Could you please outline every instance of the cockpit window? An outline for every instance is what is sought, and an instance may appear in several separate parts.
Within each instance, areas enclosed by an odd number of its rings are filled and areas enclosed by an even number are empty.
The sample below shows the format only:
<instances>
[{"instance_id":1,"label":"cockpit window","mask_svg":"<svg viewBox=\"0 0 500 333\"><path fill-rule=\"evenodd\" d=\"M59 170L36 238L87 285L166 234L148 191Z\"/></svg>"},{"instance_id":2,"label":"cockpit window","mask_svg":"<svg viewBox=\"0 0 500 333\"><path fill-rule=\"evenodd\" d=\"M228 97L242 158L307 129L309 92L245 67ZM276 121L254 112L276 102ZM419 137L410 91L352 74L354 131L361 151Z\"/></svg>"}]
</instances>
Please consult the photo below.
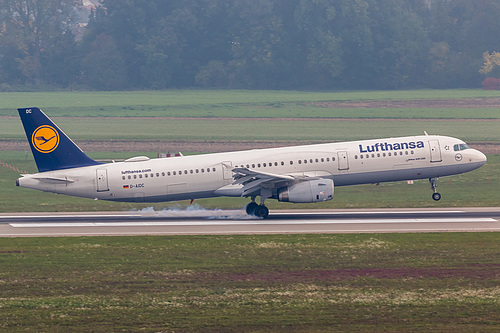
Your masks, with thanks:
<instances>
[{"instance_id":1,"label":"cockpit window","mask_svg":"<svg viewBox=\"0 0 500 333\"><path fill-rule=\"evenodd\" d=\"M470 149L470 147L466 144L455 144L454 147L454 151L460 151L468 149Z\"/></svg>"}]
</instances>

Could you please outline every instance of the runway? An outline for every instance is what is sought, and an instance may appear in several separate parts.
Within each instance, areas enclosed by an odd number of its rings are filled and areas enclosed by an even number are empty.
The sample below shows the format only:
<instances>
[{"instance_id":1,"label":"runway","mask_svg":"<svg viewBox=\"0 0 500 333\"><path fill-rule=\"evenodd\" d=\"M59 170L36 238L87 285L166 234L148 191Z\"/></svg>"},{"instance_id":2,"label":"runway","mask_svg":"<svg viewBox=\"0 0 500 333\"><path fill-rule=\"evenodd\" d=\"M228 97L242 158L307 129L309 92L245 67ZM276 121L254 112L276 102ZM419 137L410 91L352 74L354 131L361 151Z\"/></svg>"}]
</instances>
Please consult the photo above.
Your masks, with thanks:
<instances>
[{"instance_id":1,"label":"runway","mask_svg":"<svg viewBox=\"0 0 500 333\"><path fill-rule=\"evenodd\" d=\"M16 214L8 213L0 214L0 237L39 237L62 236L82 236L157 235L250 234L321 233L377 233L400 232L461 232L484 231L500 231L500 207L488 208L416 209L374 209L352 210L274 210L266 220L249 217L241 210L214 210L196 209L155 211L149 210L130 212L66 213L22 213Z\"/></svg>"}]
</instances>

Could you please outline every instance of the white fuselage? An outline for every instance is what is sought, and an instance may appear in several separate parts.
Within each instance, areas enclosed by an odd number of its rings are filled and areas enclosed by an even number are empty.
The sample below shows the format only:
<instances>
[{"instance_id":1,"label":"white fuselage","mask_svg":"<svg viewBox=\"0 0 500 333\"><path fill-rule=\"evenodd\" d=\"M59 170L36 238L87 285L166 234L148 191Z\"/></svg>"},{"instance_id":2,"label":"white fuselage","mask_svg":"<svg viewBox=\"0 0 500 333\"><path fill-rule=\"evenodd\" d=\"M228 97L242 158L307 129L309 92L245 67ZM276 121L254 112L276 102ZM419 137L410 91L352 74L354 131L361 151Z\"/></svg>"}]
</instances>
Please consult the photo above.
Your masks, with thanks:
<instances>
[{"instance_id":1,"label":"white fuselage","mask_svg":"<svg viewBox=\"0 0 500 333\"><path fill-rule=\"evenodd\" d=\"M312 177L332 179L337 186L432 178L464 173L480 167L487 161L485 155L478 151L467 147L462 140L449 137L424 135L418 136L276 148L155 159L137 158L128 161L26 175L18 180L19 186L75 196L117 201L157 202L225 196L243 196L242 185L233 185L234 180L232 168L239 167L259 172L293 176L297 179ZM272 190L274 198L279 181Z\"/></svg>"}]
</instances>

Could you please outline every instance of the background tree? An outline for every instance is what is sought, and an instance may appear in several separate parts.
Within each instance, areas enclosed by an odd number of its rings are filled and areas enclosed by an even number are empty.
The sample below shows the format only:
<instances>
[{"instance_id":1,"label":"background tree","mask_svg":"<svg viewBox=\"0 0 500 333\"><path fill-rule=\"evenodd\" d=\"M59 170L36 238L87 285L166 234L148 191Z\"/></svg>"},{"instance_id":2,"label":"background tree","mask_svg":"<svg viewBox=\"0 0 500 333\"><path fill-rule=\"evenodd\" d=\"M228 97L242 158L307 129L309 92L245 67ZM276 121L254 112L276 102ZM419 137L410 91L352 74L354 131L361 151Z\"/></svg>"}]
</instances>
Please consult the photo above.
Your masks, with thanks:
<instances>
[{"instance_id":1,"label":"background tree","mask_svg":"<svg viewBox=\"0 0 500 333\"><path fill-rule=\"evenodd\" d=\"M60 39L64 35L70 35L69 28L72 22L75 6L82 1L76 0L46 0L42 1L32 0L0 0L0 17L3 29L0 39L0 44L2 48L2 58L9 55L13 58L17 66L13 66L12 58L5 63L4 71L8 70L10 78L15 78L17 82L37 85L45 81L44 73L43 68L50 57L45 57L44 52L59 47L70 49L74 42L74 38ZM66 41L68 45L60 45ZM65 75L63 71L60 75Z\"/></svg>"},{"instance_id":2,"label":"background tree","mask_svg":"<svg viewBox=\"0 0 500 333\"><path fill-rule=\"evenodd\" d=\"M407 0L167 0L100 0L99 6L92 10L83 38L77 40L73 34L75 25L84 23L74 19L79 0L0 0L0 83L64 87L80 86L91 89L161 89L199 86L206 87L266 89L375 89L479 87L483 78L478 71L483 64L482 53L500 49L500 2L496 0Z\"/></svg>"},{"instance_id":3,"label":"background tree","mask_svg":"<svg viewBox=\"0 0 500 333\"><path fill-rule=\"evenodd\" d=\"M89 86L99 90L117 90L125 88L128 86L126 70L124 61L120 53L117 46L112 37L105 34L100 34L91 44L91 51L84 57L82 61L83 81Z\"/></svg>"}]
</instances>

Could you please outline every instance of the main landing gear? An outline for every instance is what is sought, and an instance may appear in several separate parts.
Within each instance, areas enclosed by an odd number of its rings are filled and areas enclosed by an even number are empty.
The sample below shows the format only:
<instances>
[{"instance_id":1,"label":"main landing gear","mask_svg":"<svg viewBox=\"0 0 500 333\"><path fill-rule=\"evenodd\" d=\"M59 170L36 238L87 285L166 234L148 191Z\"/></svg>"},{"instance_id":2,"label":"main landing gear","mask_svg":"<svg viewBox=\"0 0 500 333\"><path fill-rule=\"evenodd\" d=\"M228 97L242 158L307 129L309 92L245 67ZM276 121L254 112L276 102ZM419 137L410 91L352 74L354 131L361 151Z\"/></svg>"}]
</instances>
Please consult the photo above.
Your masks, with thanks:
<instances>
[{"instance_id":1,"label":"main landing gear","mask_svg":"<svg viewBox=\"0 0 500 333\"><path fill-rule=\"evenodd\" d=\"M437 182L438 178L431 178L429 179L431 186L431 187L434 193L432 195L433 200L438 201L441 199L441 194L437 192Z\"/></svg>"},{"instance_id":2,"label":"main landing gear","mask_svg":"<svg viewBox=\"0 0 500 333\"><path fill-rule=\"evenodd\" d=\"M257 217L263 218L267 218L269 214L269 210L266 206L262 204L260 205L255 202L255 201L251 201L246 207L246 211L248 215L253 215Z\"/></svg>"}]
</instances>

